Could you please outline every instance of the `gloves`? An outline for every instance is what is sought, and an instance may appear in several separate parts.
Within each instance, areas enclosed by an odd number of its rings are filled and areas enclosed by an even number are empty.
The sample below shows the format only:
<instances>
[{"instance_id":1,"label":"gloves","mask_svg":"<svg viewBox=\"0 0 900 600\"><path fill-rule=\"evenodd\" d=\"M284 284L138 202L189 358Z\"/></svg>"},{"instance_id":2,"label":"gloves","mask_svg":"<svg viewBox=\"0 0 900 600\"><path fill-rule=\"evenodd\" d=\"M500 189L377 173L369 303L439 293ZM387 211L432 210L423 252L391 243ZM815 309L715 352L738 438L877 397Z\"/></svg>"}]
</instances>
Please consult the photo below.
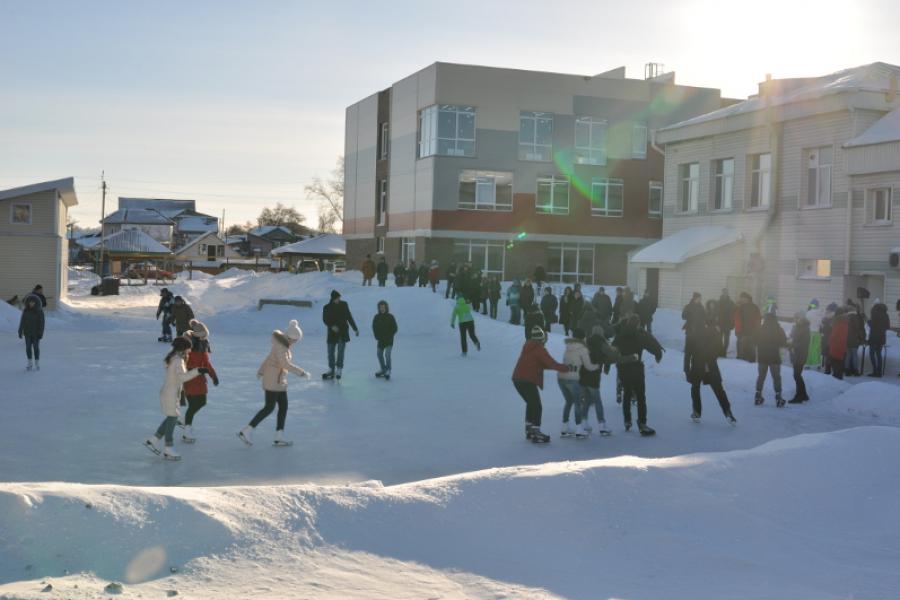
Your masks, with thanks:
<instances>
[{"instance_id":1,"label":"gloves","mask_svg":"<svg viewBox=\"0 0 900 600\"><path fill-rule=\"evenodd\" d=\"M215 376L213 376L212 381L214 386L218 386L219 384L219 379Z\"/></svg>"},{"instance_id":2,"label":"gloves","mask_svg":"<svg viewBox=\"0 0 900 600\"><path fill-rule=\"evenodd\" d=\"M359 330L355 330L355 333L356 337L359 337Z\"/></svg>"},{"instance_id":3,"label":"gloves","mask_svg":"<svg viewBox=\"0 0 900 600\"><path fill-rule=\"evenodd\" d=\"M209 369L201 367L202 368L198 368L198 373L201 375L206 375L209 373Z\"/></svg>"}]
</instances>

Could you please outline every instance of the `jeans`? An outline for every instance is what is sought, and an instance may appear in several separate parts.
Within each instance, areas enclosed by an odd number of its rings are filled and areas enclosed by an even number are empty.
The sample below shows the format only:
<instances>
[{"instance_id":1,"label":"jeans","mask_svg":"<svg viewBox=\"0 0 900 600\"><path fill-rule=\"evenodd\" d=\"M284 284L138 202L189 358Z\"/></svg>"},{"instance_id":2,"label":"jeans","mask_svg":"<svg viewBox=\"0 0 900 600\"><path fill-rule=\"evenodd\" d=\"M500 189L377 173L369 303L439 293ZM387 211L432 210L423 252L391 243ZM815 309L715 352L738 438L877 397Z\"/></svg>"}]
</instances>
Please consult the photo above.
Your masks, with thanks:
<instances>
[{"instance_id":1,"label":"jeans","mask_svg":"<svg viewBox=\"0 0 900 600\"><path fill-rule=\"evenodd\" d=\"M481 344L475 334L475 326L474 321L459 322L459 332L462 352L463 354L467 353L467 346L466 333L471 338L472 342L476 344L477 348Z\"/></svg>"},{"instance_id":2,"label":"jeans","mask_svg":"<svg viewBox=\"0 0 900 600\"><path fill-rule=\"evenodd\" d=\"M727 395L720 381L710 384L710 386L725 416L731 415L730 404ZM701 388L702 382L698 380L692 383L691 393L692 401L692 408L694 413L698 415L702 415Z\"/></svg>"},{"instance_id":3,"label":"jeans","mask_svg":"<svg viewBox=\"0 0 900 600\"><path fill-rule=\"evenodd\" d=\"M288 403L287 392L270 391L265 390L265 406L254 416L249 425L254 428L272 412L277 404L278 408L276 430L283 431L288 407Z\"/></svg>"},{"instance_id":4,"label":"jeans","mask_svg":"<svg viewBox=\"0 0 900 600\"><path fill-rule=\"evenodd\" d=\"M526 404L526 413L525 417L526 423L538 427L541 425L542 413L542 406L538 388L535 384L527 381L519 380L513 380L514 387Z\"/></svg>"},{"instance_id":5,"label":"jeans","mask_svg":"<svg viewBox=\"0 0 900 600\"><path fill-rule=\"evenodd\" d=\"M874 374L878 376L883 376L884 365L883 362L883 345L870 345L870 356Z\"/></svg>"},{"instance_id":6,"label":"jeans","mask_svg":"<svg viewBox=\"0 0 900 600\"><path fill-rule=\"evenodd\" d=\"M596 415L598 423L605 422L604 410L600 394L599 388L594 388L582 385L581 387L583 412L582 413L582 420L586 421L589 416L591 406L595 406Z\"/></svg>"},{"instance_id":7,"label":"jeans","mask_svg":"<svg viewBox=\"0 0 900 600\"><path fill-rule=\"evenodd\" d=\"M795 394L795 398L800 399L808 399L806 387L802 375L804 364L793 364L793 376L796 389Z\"/></svg>"},{"instance_id":8,"label":"jeans","mask_svg":"<svg viewBox=\"0 0 900 600\"><path fill-rule=\"evenodd\" d=\"M521 323L521 309L519 305L510 305L510 312L511 314L510 323L517 325Z\"/></svg>"},{"instance_id":9,"label":"jeans","mask_svg":"<svg viewBox=\"0 0 900 600\"><path fill-rule=\"evenodd\" d=\"M568 423L571 412L574 406L575 420L576 425L581 424L583 412L581 398L581 387L578 380L558 379L559 386L565 401L563 413L563 424Z\"/></svg>"},{"instance_id":10,"label":"jeans","mask_svg":"<svg viewBox=\"0 0 900 600\"><path fill-rule=\"evenodd\" d=\"M848 347L847 352L845 356L845 370L849 373L859 373L858 362L858 347Z\"/></svg>"},{"instance_id":11,"label":"jeans","mask_svg":"<svg viewBox=\"0 0 900 600\"><path fill-rule=\"evenodd\" d=\"M345 347L346 343L345 341L339 341L335 343L327 343L328 359L328 363L329 369L333 371L336 367L342 370L344 362ZM337 349L337 357L335 361L335 349Z\"/></svg>"},{"instance_id":12,"label":"jeans","mask_svg":"<svg viewBox=\"0 0 900 600\"><path fill-rule=\"evenodd\" d=\"M173 434L174 428L177 422L177 417L173 416L166 416L156 431L155 436L158 439L165 437L165 446L169 447L173 446Z\"/></svg>"},{"instance_id":13,"label":"jeans","mask_svg":"<svg viewBox=\"0 0 900 600\"><path fill-rule=\"evenodd\" d=\"M385 346L377 345L377 355L380 367L382 373L391 372L391 360L392 346Z\"/></svg>"},{"instance_id":14,"label":"jeans","mask_svg":"<svg viewBox=\"0 0 900 600\"><path fill-rule=\"evenodd\" d=\"M33 357L36 361L40 359L40 339L35 336L25 336L26 355L29 360Z\"/></svg>"},{"instance_id":15,"label":"jeans","mask_svg":"<svg viewBox=\"0 0 900 600\"><path fill-rule=\"evenodd\" d=\"M191 395L187 396L188 408L184 418L185 425L189 426L192 425L192 421L194 416L206 403L207 398L205 393L201 395Z\"/></svg>"},{"instance_id":16,"label":"jeans","mask_svg":"<svg viewBox=\"0 0 900 600\"><path fill-rule=\"evenodd\" d=\"M167 313L162 313L162 334L164 338L172 338L172 331L171 327L170 318Z\"/></svg>"},{"instance_id":17,"label":"jeans","mask_svg":"<svg viewBox=\"0 0 900 600\"><path fill-rule=\"evenodd\" d=\"M780 396L782 391L780 364L771 364L758 363L758 375L756 383L756 392L761 394L764 384L766 378L767 372L771 373L774 388L776 395Z\"/></svg>"}]
</instances>

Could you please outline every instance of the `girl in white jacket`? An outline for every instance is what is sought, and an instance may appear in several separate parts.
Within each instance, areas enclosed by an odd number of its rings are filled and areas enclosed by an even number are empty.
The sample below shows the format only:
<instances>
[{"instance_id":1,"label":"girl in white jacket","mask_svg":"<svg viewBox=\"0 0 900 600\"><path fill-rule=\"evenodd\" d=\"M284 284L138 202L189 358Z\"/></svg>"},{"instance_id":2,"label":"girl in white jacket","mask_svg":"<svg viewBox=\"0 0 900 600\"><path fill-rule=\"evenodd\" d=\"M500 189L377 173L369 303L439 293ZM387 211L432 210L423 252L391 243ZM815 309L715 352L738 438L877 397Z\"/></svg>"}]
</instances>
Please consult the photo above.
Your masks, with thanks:
<instances>
[{"instance_id":1,"label":"girl in white jacket","mask_svg":"<svg viewBox=\"0 0 900 600\"><path fill-rule=\"evenodd\" d=\"M574 437L581 439L588 437L589 431L582 428L582 417L586 412L582 406L582 395L579 380L581 367L590 370L597 370L601 366L591 361L589 351L584 342L584 331L580 329L573 329L573 337L565 340L566 348L562 363L569 367L568 371L558 373L558 383L565 401L561 437ZM574 406L576 428L573 432L569 421L570 413Z\"/></svg>"},{"instance_id":2,"label":"girl in white jacket","mask_svg":"<svg viewBox=\"0 0 900 600\"><path fill-rule=\"evenodd\" d=\"M180 460L180 455L173 449L173 431L177 422L179 401L183 384L188 381L200 375L204 375L209 371L204 368L187 370L185 361L190 350L191 344L186 338L178 337L172 343L172 349L165 358L165 380L159 395L161 408L164 418L154 435L145 440L144 445L157 455L162 454L166 460ZM159 441L165 437L165 446L162 450L159 446Z\"/></svg>"},{"instance_id":3,"label":"girl in white jacket","mask_svg":"<svg viewBox=\"0 0 900 600\"><path fill-rule=\"evenodd\" d=\"M309 373L300 367L292 363L291 347L302 339L302 332L296 320L291 320L286 332L275 330L272 334L272 349L258 369L257 376L261 381L265 396L265 405L237 435L248 446L252 445L252 433L256 426L272 412L277 404L278 410L274 446L290 446L292 442L284 440L283 433L288 406L287 389L287 372L309 379Z\"/></svg>"}]
</instances>

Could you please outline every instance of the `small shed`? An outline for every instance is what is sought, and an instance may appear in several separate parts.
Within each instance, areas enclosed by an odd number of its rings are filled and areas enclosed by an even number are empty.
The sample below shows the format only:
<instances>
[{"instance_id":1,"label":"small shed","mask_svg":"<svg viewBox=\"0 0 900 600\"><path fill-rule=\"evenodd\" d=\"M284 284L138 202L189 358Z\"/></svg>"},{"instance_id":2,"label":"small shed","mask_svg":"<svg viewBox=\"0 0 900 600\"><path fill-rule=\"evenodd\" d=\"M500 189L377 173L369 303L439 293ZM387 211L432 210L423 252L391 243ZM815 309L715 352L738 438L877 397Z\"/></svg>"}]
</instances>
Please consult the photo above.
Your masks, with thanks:
<instances>
[{"instance_id":1,"label":"small shed","mask_svg":"<svg viewBox=\"0 0 900 600\"><path fill-rule=\"evenodd\" d=\"M129 270L129 266L149 262L160 267L164 266L164 262L172 256L171 251L141 229L123 229L114 234L109 236L101 243L105 258L109 263L109 269L103 269L103 273L120 274L125 273Z\"/></svg>"},{"instance_id":2,"label":"small shed","mask_svg":"<svg viewBox=\"0 0 900 600\"><path fill-rule=\"evenodd\" d=\"M346 243L342 235L326 233L281 247L272 250L272 258L278 258L283 268L293 268L304 259L312 259L324 261L331 261L344 260L346 253Z\"/></svg>"}]
</instances>

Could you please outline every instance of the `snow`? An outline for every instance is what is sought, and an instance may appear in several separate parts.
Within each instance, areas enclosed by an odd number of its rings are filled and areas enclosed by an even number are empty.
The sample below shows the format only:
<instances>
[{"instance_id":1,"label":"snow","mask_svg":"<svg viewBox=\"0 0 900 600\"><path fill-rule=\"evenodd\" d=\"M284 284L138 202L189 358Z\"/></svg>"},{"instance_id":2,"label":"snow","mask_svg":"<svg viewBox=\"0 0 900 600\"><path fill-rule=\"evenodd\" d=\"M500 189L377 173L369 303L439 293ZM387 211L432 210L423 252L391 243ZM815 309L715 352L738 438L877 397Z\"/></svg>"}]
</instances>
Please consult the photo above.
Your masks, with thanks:
<instances>
[{"instance_id":1,"label":"snow","mask_svg":"<svg viewBox=\"0 0 900 600\"><path fill-rule=\"evenodd\" d=\"M678 265L692 258L742 240L742 235L739 230L730 227L709 225L684 229L662 239L642 249L634 255L630 262L641 264L653 264Z\"/></svg>"},{"instance_id":2,"label":"snow","mask_svg":"<svg viewBox=\"0 0 900 600\"><path fill-rule=\"evenodd\" d=\"M271 255L276 256L282 254L327 255L336 255L343 256L346 251L346 243L343 237L337 234L323 234L318 236L309 238L295 243L279 247L272 250Z\"/></svg>"},{"instance_id":3,"label":"snow","mask_svg":"<svg viewBox=\"0 0 900 600\"><path fill-rule=\"evenodd\" d=\"M872 125L861 134L845 143L843 147L850 147L870 145L891 142L900 141L900 109L896 109L887 114Z\"/></svg>"},{"instance_id":4,"label":"snow","mask_svg":"<svg viewBox=\"0 0 900 600\"><path fill-rule=\"evenodd\" d=\"M47 581L61 598L97 598L110 580L124 583L123 598L162 597L171 589L188 598L326 598L884 598L899 596L900 517L894 508L900 487L899 387L883 381L840 381L813 371L805 374L812 402L777 410L768 381L764 406L752 406L756 366L731 359L719 361L739 425L727 426L707 388L703 423L691 423L689 387L682 372L680 319L674 311L658 311L653 330L668 349L661 363L646 362L650 423L660 433L652 439L624 432L614 397L614 377L604 377L601 390L613 437L576 441L557 438L562 402L553 374L546 374L543 429L554 436L551 444L537 447L523 440L523 405L508 381L523 338L522 328L508 325L505 305L498 321L476 317L483 350L460 358L457 333L448 327L452 302L426 288L362 287L359 272L279 274L232 270L217 276L177 281L167 287L186 298L211 331L212 359L222 381L195 420L196 445L176 444L184 460L166 463L139 446L161 421L158 396L166 345L157 343L158 322L153 320L160 286L123 287L121 296L93 297L78 285L60 310L49 312L40 373L24 373L22 344L3 323L19 311L0 307L0 377L4 383L4 416L0 430L0 540L0 598L39 598ZM250 449L233 435L263 404L255 370L270 346L270 332L296 318L305 332L293 360L317 375L326 369L321 306L335 288L349 303L362 333L348 345L344 380L337 384L291 378L286 432L294 447L272 448L274 415L261 424ZM399 322L392 381L375 380L375 345L369 325L378 300L387 299ZM314 300L313 309L255 305L260 297ZM547 348L558 359L563 353L563 336L553 330ZM781 369L787 396L794 392L788 366Z\"/></svg>"}]
</instances>

